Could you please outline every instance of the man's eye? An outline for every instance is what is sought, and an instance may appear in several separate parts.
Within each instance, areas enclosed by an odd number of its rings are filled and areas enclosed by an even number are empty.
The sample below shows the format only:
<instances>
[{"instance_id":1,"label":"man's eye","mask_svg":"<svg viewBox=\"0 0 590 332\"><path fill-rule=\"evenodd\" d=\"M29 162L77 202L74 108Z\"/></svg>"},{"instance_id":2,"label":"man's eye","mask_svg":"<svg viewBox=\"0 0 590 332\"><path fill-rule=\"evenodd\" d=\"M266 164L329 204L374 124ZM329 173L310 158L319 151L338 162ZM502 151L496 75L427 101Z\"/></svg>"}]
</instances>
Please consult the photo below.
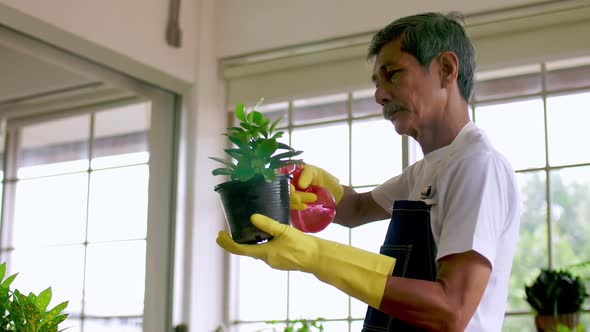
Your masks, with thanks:
<instances>
[{"instance_id":1,"label":"man's eye","mask_svg":"<svg viewBox=\"0 0 590 332\"><path fill-rule=\"evenodd\" d=\"M389 81L391 81L395 78L396 74L400 71L395 70L394 71L390 71L386 73L386 76Z\"/></svg>"}]
</instances>

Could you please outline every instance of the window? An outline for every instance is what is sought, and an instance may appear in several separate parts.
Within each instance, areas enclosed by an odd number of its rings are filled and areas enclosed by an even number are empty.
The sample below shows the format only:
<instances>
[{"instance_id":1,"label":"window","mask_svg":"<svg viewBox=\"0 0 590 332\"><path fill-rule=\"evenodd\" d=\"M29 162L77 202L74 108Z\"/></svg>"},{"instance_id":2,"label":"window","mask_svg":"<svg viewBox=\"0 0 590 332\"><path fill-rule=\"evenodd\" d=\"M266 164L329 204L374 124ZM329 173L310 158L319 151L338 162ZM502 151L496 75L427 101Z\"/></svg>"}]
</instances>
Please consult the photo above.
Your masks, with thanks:
<instances>
[{"instance_id":1,"label":"window","mask_svg":"<svg viewBox=\"0 0 590 332\"><path fill-rule=\"evenodd\" d=\"M372 89L266 105L259 109L272 119L283 118L282 128L287 134L282 138L294 148L305 151L300 157L306 162L323 167L339 178L343 184L350 185L358 191L367 191L402 171L402 139L395 132L392 125L383 120L380 107L374 102ZM324 325L327 331L357 331L362 323L367 306L333 287L319 281L313 276L298 272L287 272L271 270L266 264L248 258L232 256L233 295L232 329L236 331L253 331L264 328L268 320L309 319L321 317L328 320ZM353 245L372 251L378 251L388 226L387 220L370 224L352 230L335 224L316 234L319 237ZM263 288L265 295L263 299L260 295Z\"/></svg>"},{"instance_id":2,"label":"window","mask_svg":"<svg viewBox=\"0 0 590 332\"><path fill-rule=\"evenodd\" d=\"M497 148L504 153L516 169L522 202L520 239L514 261L510 284L508 315L504 324L504 331L534 331L533 317L525 300L524 285L530 284L543 267L564 267L590 259L590 227L587 222L590 198L590 152L579 145L587 141L585 124L590 120L590 113L587 106L590 102L590 81L587 76L590 71L590 58L576 58L479 74L472 102L473 117L478 125L486 131ZM587 312L581 318L586 327L590 325L590 316Z\"/></svg>"},{"instance_id":3,"label":"window","mask_svg":"<svg viewBox=\"0 0 590 332\"><path fill-rule=\"evenodd\" d=\"M583 58L511 68L499 71L478 73L472 102L469 108L471 118L487 132L495 146L506 155L515 168L522 199L521 233L510 282L508 311L503 331L534 331L534 320L529 306L524 299L524 285L530 283L542 267L561 267L588 260L590 249L590 226L587 222L590 198L590 150L578 147L585 142L586 124L590 118L587 106L590 102L590 58ZM262 106L261 110L273 119L283 118L284 129L290 134L283 138L297 149L305 151L302 157L305 161L325 168L358 191L368 191L389 178L401 172L403 166L422 158L422 153L413 140L402 140L382 117L380 107L374 103L371 89ZM285 272L272 270L260 261L233 256L232 303L234 309L231 313L232 329L236 331L253 331L267 327L265 321L323 317L326 331L357 331L361 329L366 305L319 281L312 276L297 272ZM333 224L316 236L377 252L381 243L388 221L379 221L352 230ZM581 319L586 326L590 326L590 315L587 309ZM407 145L407 162L402 159L402 142ZM261 288L270 295L260 298Z\"/></svg>"},{"instance_id":4,"label":"window","mask_svg":"<svg viewBox=\"0 0 590 332\"><path fill-rule=\"evenodd\" d=\"M149 101L79 113L57 118L8 122L3 189L2 239L0 249L1 260L6 261L10 273L20 273L13 285L20 290L37 293L51 285L53 293L52 305L68 300L66 311L70 317L59 326L75 332L126 331L143 331L146 287L146 252L149 245L148 240L148 204L151 167L148 139L151 128L152 105Z\"/></svg>"}]
</instances>

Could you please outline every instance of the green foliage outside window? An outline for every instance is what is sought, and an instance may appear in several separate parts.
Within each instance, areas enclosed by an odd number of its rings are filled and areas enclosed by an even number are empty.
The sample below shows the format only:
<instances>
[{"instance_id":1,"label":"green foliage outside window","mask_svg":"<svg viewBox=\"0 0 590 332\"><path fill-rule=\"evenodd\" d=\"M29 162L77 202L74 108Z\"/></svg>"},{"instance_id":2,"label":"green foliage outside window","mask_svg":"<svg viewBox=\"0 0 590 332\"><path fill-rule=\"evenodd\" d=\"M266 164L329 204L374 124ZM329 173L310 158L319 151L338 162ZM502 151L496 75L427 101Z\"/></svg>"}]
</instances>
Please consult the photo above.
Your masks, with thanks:
<instances>
[{"instance_id":1,"label":"green foliage outside window","mask_svg":"<svg viewBox=\"0 0 590 332\"><path fill-rule=\"evenodd\" d=\"M510 282L508 310L532 310L525 300L526 296L523 285L532 283L540 270L549 267L548 254L548 241L546 173L541 171L522 173L517 175L521 181L521 197L522 201L520 238L514 261ZM553 268L569 268L572 264L590 260L590 245L590 188L586 185L577 182L570 184L566 182L565 170L550 172L552 224L552 252L554 264ZM529 316L516 318L507 317L503 331L535 332L533 313ZM588 283L590 276L588 269L574 270ZM586 327L590 315L584 312L581 317ZM589 310L590 304L587 298L583 307Z\"/></svg>"}]
</instances>

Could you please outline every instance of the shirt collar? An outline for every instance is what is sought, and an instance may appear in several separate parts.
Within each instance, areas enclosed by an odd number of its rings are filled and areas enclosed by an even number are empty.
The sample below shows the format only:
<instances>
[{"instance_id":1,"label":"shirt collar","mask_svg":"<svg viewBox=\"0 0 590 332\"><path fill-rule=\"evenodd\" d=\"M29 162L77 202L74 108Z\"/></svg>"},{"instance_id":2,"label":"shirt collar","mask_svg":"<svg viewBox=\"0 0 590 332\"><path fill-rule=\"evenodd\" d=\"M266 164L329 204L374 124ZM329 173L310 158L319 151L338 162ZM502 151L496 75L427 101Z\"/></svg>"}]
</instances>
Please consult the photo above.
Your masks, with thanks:
<instances>
[{"instance_id":1,"label":"shirt collar","mask_svg":"<svg viewBox=\"0 0 590 332\"><path fill-rule=\"evenodd\" d=\"M424 158L427 163L434 162L439 160L443 158L447 155L451 153L457 146L461 145L462 142L464 142L468 133L478 128L474 122L468 121L462 128L457 135L450 144L433 151L425 155Z\"/></svg>"}]
</instances>

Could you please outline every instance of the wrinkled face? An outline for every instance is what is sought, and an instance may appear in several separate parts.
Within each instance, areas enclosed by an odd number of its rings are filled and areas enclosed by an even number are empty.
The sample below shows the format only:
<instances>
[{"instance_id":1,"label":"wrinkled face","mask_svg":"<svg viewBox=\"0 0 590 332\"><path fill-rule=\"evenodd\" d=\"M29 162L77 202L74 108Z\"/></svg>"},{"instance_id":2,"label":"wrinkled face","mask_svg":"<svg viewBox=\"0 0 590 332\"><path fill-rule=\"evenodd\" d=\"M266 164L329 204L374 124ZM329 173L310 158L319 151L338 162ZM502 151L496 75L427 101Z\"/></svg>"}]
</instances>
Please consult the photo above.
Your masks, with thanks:
<instances>
[{"instance_id":1,"label":"wrinkled face","mask_svg":"<svg viewBox=\"0 0 590 332\"><path fill-rule=\"evenodd\" d=\"M398 134L403 135L408 135L417 139L436 124L436 122L442 119L445 100L441 85L440 62L435 58L427 69L421 66L417 59L410 54L400 51L402 39L398 38L385 45L378 54L375 59L372 78L376 86L375 97L376 102L383 106L384 117L393 123Z\"/></svg>"}]
</instances>

